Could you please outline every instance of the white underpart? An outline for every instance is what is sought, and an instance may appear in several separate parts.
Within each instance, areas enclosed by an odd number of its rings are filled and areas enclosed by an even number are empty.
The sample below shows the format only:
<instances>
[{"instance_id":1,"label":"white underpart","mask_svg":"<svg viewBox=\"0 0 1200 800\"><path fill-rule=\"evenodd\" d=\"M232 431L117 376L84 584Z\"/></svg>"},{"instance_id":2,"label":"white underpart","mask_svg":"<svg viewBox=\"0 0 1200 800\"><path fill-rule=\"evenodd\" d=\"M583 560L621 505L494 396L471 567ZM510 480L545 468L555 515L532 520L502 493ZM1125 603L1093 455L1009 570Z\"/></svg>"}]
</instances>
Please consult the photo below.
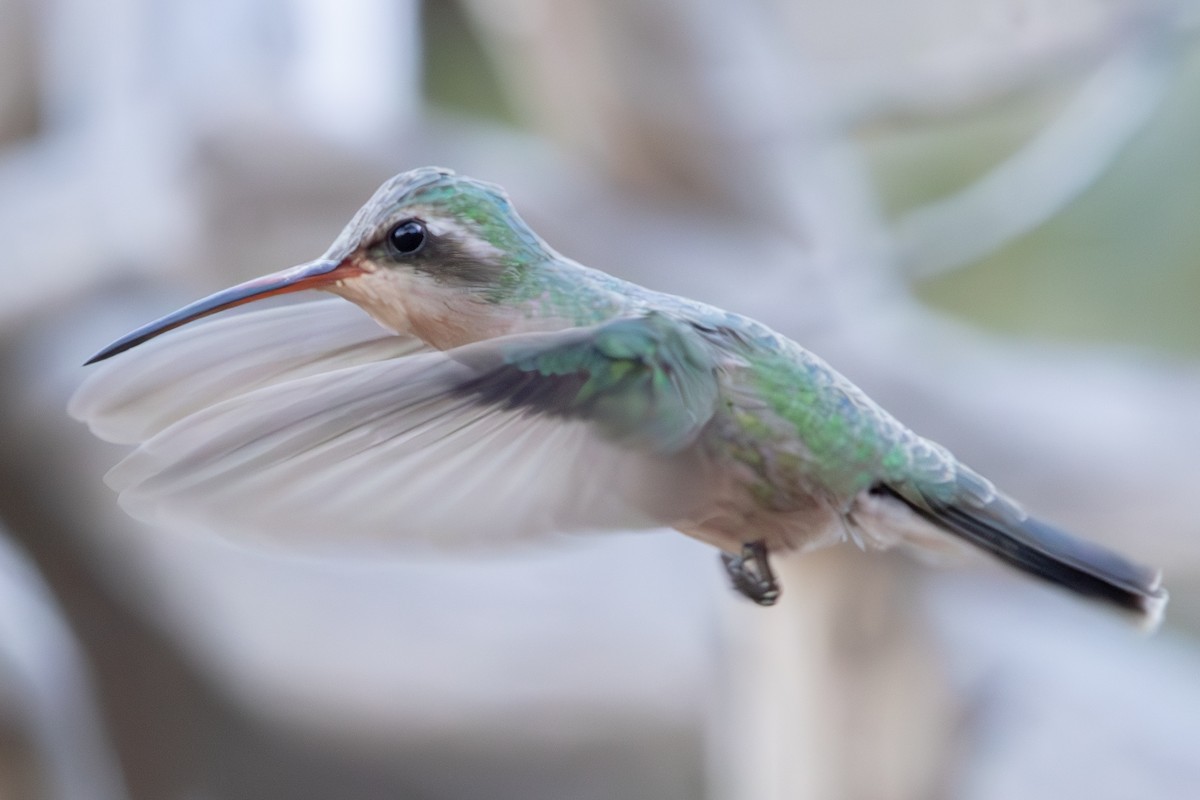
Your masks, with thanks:
<instances>
[{"instance_id":1,"label":"white underpart","mask_svg":"<svg viewBox=\"0 0 1200 800\"><path fill-rule=\"evenodd\" d=\"M872 494L864 490L856 497L848 516L852 536L859 545L883 549L901 545L923 558L935 560L945 556L962 557L974 551L970 547L923 519L904 503L891 496Z\"/></svg>"}]
</instances>

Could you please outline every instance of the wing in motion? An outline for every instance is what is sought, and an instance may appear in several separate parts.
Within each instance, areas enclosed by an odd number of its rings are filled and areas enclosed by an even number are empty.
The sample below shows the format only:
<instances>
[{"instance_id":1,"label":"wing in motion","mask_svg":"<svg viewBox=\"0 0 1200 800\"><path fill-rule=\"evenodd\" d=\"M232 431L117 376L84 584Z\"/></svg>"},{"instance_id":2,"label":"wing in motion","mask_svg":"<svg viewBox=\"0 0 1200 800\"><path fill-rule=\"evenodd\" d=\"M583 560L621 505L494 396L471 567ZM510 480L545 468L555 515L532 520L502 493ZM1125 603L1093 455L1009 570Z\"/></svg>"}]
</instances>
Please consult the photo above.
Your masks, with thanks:
<instances>
[{"instance_id":1,"label":"wing in motion","mask_svg":"<svg viewBox=\"0 0 1200 800\"><path fill-rule=\"evenodd\" d=\"M389 333L351 303L335 298L231 315L178 330L167 336L149 341L133 351L96 366L72 398L68 410L73 417L85 421L97 437L118 443L135 444L146 440L187 415L258 388L353 365L401 357L426 348L419 339Z\"/></svg>"},{"instance_id":2,"label":"wing in motion","mask_svg":"<svg viewBox=\"0 0 1200 800\"><path fill-rule=\"evenodd\" d=\"M429 351L282 380L217 402L182 418L157 433L110 472L108 478L128 512L147 521L174 526L197 525L240 534L265 533L282 540L305 538L321 541L430 539L439 543L488 542L556 531L658 527L683 517L706 496L706 461L696 444L717 403L717 380L709 352L690 326L653 314L588 328L494 339L442 353Z\"/></svg>"}]
</instances>

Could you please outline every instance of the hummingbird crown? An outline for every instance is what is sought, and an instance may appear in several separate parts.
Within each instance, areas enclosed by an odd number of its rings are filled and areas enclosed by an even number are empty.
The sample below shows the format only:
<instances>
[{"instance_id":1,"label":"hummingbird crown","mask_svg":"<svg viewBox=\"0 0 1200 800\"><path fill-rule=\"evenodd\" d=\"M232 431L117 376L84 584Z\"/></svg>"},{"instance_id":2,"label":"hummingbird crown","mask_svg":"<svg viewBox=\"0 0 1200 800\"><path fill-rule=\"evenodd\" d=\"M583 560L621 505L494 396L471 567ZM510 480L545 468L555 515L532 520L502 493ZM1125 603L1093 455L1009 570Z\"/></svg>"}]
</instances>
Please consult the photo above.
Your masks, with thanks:
<instances>
[{"instance_id":1,"label":"hummingbird crown","mask_svg":"<svg viewBox=\"0 0 1200 800\"><path fill-rule=\"evenodd\" d=\"M519 277L524 268L553 257L551 249L519 218L505 192L499 186L462 176L444 168L426 167L405 172L386 182L359 212L330 251L341 258L356 252L370 267L414 270L441 284L463 288L488 289Z\"/></svg>"}]
</instances>

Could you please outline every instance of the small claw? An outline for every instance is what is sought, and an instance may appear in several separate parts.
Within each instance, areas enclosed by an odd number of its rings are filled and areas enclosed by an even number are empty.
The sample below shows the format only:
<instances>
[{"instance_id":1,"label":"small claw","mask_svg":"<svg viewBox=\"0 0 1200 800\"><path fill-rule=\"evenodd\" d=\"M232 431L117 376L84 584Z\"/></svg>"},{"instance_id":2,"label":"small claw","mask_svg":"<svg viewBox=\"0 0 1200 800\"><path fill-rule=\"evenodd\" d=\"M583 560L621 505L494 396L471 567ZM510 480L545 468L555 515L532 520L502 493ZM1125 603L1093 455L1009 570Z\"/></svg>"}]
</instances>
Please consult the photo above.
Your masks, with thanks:
<instances>
[{"instance_id":1,"label":"small claw","mask_svg":"<svg viewBox=\"0 0 1200 800\"><path fill-rule=\"evenodd\" d=\"M735 589L744 596L763 606L773 605L779 598L781 591L770 567L767 550L762 541L745 544L739 556L721 552L721 559Z\"/></svg>"}]
</instances>

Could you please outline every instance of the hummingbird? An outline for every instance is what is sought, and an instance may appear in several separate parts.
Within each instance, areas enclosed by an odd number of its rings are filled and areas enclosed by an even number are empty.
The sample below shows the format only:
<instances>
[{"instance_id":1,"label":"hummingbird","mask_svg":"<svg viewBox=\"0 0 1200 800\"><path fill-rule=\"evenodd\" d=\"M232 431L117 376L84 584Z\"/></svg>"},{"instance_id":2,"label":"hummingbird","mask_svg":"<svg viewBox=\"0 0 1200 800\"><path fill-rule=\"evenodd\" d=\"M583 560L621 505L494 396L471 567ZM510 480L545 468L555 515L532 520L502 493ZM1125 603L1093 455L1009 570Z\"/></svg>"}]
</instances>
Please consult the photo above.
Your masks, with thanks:
<instances>
[{"instance_id":1,"label":"hummingbird","mask_svg":"<svg viewBox=\"0 0 1200 800\"><path fill-rule=\"evenodd\" d=\"M755 320L696 301L647 289L577 263L556 252L520 218L501 187L429 166L400 174L383 184L319 259L225 289L138 328L95 354L87 365L123 354L92 372L71 400L69 411L103 439L137 445L106 477L129 514L151 523L332 544L425 540L444 546L493 546L563 532L672 528L716 547L735 590L761 605L772 605L781 594L769 557L850 540L862 547L969 545L1030 576L1128 613L1149 627L1158 623L1168 598L1159 572L1041 521L940 445L911 431L815 354ZM249 311L155 338L204 316L260 299L312 288L338 298Z\"/></svg>"}]
</instances>

